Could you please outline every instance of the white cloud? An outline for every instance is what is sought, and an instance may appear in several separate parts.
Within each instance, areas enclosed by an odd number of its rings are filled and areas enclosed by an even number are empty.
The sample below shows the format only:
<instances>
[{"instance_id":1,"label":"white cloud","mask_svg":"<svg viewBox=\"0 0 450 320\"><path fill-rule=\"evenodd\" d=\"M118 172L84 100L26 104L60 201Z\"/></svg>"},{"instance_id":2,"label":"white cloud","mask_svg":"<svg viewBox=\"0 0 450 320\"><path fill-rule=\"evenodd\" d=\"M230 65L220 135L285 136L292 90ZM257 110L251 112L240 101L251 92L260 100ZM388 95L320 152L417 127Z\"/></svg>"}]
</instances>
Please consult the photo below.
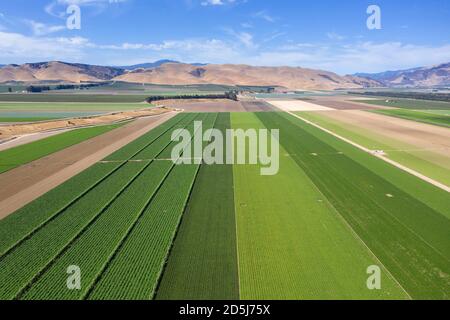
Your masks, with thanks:
<instances>
[{"instance_id":1,"label":"white cloud","mask_svg":"<svg viewBox=\"0 0 450 320\"><path fill-rule=\"evenodd\" d=\"M32 31L34 35L39 36L47 35L53 33L64 30L66 26L60 25L49 25L31 20L24 20L26 24L30 26Z\"/></svg>"},{"instance_id":2,"label":"white cloud","mask_svg":"<svg viewBox=\"0 0 450 320\"><path fill-rule=\"evenodd\" d=\"M85 57L84 48L89 45L89 40L80 37L66 38L63 37L57 38L28 37L18 33L0 32L0 59L3 61L7 60L10 62L27 62L39 60L60 60L77 61Z\"/></svg>"},{"instance_id":3,"label":"white cloud","mask_svg":"<svg viewBox=\"0 0 450 320\"><path fill-rule=\"evenodd\" d=\"M334 40L340 41L345 39L346 37L334 32L329 32L326 34L329 39Z\"/></svg>"},{"instance_id":4,"label":"white cloud","mask_svg":"<svg viewBox=\"0 0 450 320\"><path fill-rule=\"evenodd\" d=\"M263 10L258 12L257 12L253 14L252 15L253 18L259 18L271 23L273 23L278 19L270 15L267 11L268 10Z\"/></svg>"},{"instance_id":5,"label":"white cloud","mask_svg":"<svg viewBox=\"0 0 450 320\"><path fill-rule=\"evenodd\" d=\"M203 6L220 6L233 3L237 0L204 0L206 1L202 1L201 4Z\"/></svg>"},{"instance_id":6,"label":"white cloud","mask_svg":"<svg viewBox=\"0 0 450 320\"><path fill-rule=\"evenodd\" d=\"M243 32L233 32L234 40L196 38L194 39L168 40L156 43L141 43L99 44L82 37L54 37L44 36L38 37L0 31L0 62L5 63L18 63L51 60L59 60L102 64L106 65L110 64L123 65L131 61L150 61L165 58L188 62L227 63L242 63L254 65L281 66L279 65L298 66L332 71L342 74L360 72L376 72L431 65L450 61L450 44L434 46L407 44L396 42L377 43L373 42L340 43L288 43L272 48L256 43L251 34Z\"/></svg>"},{"instance_id":7,"label":"white cloud","mask_svg":"<svg viewBox=\"0 0 450 320\"><path fill-rule=\"evenodd\" d=\"M114 4L124 3L130 0L54 0L46 5L44 9L49 14L53 16L61 18L65 16L67 7L70 5L74 5L91 7L95 8L100 12L106 9L109 5Z\"/></svg>"}]
</instances>

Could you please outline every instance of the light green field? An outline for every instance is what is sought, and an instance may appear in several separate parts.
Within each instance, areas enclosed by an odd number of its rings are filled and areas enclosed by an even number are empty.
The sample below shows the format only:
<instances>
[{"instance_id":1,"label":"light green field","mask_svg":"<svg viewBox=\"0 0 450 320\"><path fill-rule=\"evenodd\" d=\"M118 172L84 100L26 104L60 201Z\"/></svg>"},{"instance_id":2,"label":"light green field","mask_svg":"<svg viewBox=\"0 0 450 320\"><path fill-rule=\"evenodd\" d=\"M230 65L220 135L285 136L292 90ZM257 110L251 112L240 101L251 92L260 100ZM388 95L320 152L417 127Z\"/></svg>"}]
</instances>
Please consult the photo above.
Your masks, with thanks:
<instances>
[{"instance_id":1,"label":"light green field","mask_svg":"<svg viewBox=\"0 0 450 320\"><path fill-rule=\"evenodd\" d=\"M409 120L435 125L450 128L450 116L441 111L449 113L450 111L440 110L436 110L442 113L427 112L414 110L394 109L390 109L388 110L375 110L371 111L371 112Z\"/></svg>"},{"instance_id":2,"label":"light green field","mask_svg":"<svg viewBox=\"0 0 450 320\"><path fill-rule=\"evenodd\" d=\"M1 151L0 152L0 173L10 170L19 166L25 164L66 148L73 145L81 142L122 126L124 123L108 125L101 126L77 129L29 143Z\"/></svg>"},{"instance_id":3,"label":"light green field","mask_svg":"<svg viewBox=\"0 0 450 320\"><path fill-rule=\"evenodd\" d=\"M54 112L63 111L107 111L130 110L134 110L152 107L152 105L144 103L83 103L61 102L49 102L45 103L39 102L0 102L0 111L12 111L16 112L23 111L56 111Z\"/></svg>"},{"instance_id":4,"label":"light green field","mask_svg":"<svg viewBox=\"0 0 450 320\"><path fill-rule=\"evenodd\" d=\"M438 153L433 152L429 150L420 150L416 147L403 142L356 125L351 125L337 121L326 116L326 112L298 112L300 116L336 133L361 145L372 150L382 150L386 152L387 156L391 159L447 185L450 185L450 164L448 158Z\"/></svg>"},{"instance_id":5,"label":"light green field","mask_svg":"<svg viewBox=\"0 0 450 320\"><path fill-rule=\"evenodd\" d=\"M396 108L412 109L423 110L433 110L431 109L440 110L450 110L450 103L446 102L425 100L412 99L390 98L386 98L382 100L381 99L357 100L351 100L354 102L358 102L370 104L374 105L385 106Z\"/></svg>"},{"instance_id":6,"label":"light green field","mask_svg":"<svg viewBox=\"0 0 450 320\"><path fill-rule=\"evenodd\" d=\"M351 230L325 197L292 159L285 150L281 149L280 170L278 174L273 176L261 176L258 165L234 165L235 206L237 218L240 294L241 299L337 299L342 298L359 299L406 298L407 296L386 272L384 280L383 290L370 291L366 286L366 267L379 263L365 246ZM254 114L237 114L232 114L232 128L265 128Z\"/></svg>"}]
</instances>

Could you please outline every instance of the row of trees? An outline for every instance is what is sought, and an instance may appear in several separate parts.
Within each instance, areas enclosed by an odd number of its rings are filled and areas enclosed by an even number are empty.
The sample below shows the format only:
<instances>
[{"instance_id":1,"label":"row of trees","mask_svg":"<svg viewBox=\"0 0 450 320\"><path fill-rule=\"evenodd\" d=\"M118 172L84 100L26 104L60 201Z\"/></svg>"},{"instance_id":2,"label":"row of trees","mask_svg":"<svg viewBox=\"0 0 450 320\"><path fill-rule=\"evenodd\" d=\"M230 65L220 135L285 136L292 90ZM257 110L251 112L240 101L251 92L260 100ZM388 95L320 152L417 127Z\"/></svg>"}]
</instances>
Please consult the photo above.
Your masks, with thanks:
<instances>
[{"instance_id":1,"label":"row of trees","mask_svg":"<svg viewBox=\"0 0 450 320\"><path fill-rule=\"evenodd\" d=\"M105 83L88 83L86 84L60 84L52 86L45 85L41 85L35 86L34 85L26 87L26 91L32 93L36 93L53 90L80 90L87 89L100 86L105 85Z\"/></svg>"},{"instance_id":2,"label":"row of trees","mask_svg":"<svg viewBox=\"0 0 450 320\"><path fill-rule=\"evenodd\" d=\"M231 91L221 94L203 94L169 95L157 95L148 97L146 100L147 103L151 103L155 101L166 100L170 100L193 99L227 99L237 101L237 92L235 91Z\"/></svg>"}]
</instances>

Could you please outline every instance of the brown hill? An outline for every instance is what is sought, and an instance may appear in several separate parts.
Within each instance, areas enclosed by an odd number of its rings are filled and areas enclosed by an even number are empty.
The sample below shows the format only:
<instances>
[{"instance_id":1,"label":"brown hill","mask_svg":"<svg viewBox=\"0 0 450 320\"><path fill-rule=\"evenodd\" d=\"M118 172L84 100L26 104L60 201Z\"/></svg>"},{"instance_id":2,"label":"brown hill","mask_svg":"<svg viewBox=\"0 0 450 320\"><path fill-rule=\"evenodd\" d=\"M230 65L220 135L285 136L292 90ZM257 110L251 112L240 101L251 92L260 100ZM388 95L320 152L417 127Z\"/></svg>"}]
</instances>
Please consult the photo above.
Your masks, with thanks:
<instances>
[{"instance_id":1,"label":"brown hill","mask_svg":"<svg viewBox=\"0 0 450 320\"><path fill-rule=\"evenodd\" d=\"M340 76L332 72L295 67L260 67L245 65L234 65L230 64L218 65L211 64L202 66L180 63L165 63L152 68L141 68L127 71L121 68L68 63L53 61L54 62L31 63L20 65L9 65L0 69L0 82L17 81L27 82L50 81L60 81L77 83L82 82L91 82L113 80L128 82L183 85L188 84L254 85L284 87L290 89L324 89L328 90L340 88L355 88L380 86L380 82L354 76Z\"/></svg>"},{"instance_id":2,"label":"brown hill","mask_svg":"<svg viewBox=\"0 0 450 320\"><path fill-rule=\"evenodd\" d=\"M7 65L0 69L0 82L15 81L29 82L44 81L61 81L77 83L84 81L100 81L109 80L121 74L125 71L117 68L79 64L74 64L55 61L50 62L34 63L29 63L21 65Z\"/></svg>"},{"instance_id":3,"label":"brown hill","mask_svg":"<svg viewBox=\"0 0 450 320\"><path fill-rule=\"evenodd\" d=\"M139 69L127 72L115 78L115 80L130 82L140 82L160 84L208 84L243 85L280 86L291 89L326 89L349 88L359 88L369 86L379 86L380 84L376 81L350 76L343 77L331 72L297 67L258 67L246 65L214 65L196 66L188 64L172 63L168 63L156 68L148 69Z\"/></svg>"}]
</instances>

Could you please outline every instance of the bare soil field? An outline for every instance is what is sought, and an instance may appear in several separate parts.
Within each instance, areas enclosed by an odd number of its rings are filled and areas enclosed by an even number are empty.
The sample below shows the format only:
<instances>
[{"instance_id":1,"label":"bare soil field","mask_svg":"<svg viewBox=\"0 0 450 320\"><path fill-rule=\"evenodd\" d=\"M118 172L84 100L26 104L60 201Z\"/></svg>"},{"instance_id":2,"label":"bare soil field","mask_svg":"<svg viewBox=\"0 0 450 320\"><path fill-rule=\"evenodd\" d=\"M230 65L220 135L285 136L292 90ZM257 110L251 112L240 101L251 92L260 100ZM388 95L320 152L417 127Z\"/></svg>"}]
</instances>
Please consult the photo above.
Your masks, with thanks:
<instances>
[{"instance_id":1,"label":"bare soil field","mask_svg":"<svg viewBox=\"0 0 450 320\"><path fill-rule=\"evenodd\" d=\"M346 96L333 96L331 97L313 97L311 102L315 104L334 109L339 110L371 110L376 109L385 108L387 107L377 106L360 102L352 102L348 100L357 100L357 98L350 97Z\"/></svg>"},{"instance_id":2,"label":"bare soil field","mask_svg":"<svg viewBox=\"0 0 450 320\"><path fill-rule=\"evenodd\" d=\"M246 112L264 112L277 111L273 106L266 102L261 100L249 100L247 101L243 100L245 101L241 101L241 103L244 108Z\"/></svg>"},{"instance_id":3,"label":"bare soil field","mask_svg":"<svg viewBox=\"0 0 450 320\"><path fill-rule=\"evenodd\" d=\"M88 140L27 164L6 172L0 175L0 184L2 187L0 190L0 219L1 219L79 173L105 157L176 115L176 112L169 112L164 114L138 119L124 126Z\"/></svg>"},{"instance_id":4,"label":"bare soil field","mask_svg":"<svg viewBox=\"0 0 450 320\"><path fill-rule=\"evenodd\" d=\"M164 100L153 102L159 106L166 106L166 107L182 109L186 112L245 112L246 110L240 101L234 101L226 99L199 99L185 100L179 99L181 100Z\"/></svg>"},{"instance_id":5,"label":"bare soil field","mask_svg":"<svg viewBox=\"0 0 450 320\"><path fill-rule=\"evenodd\" d=\"M117 112L103 115L86 117L60 120L43 121L34 123L14 124L0 125L0 140L6 140L16 136L41 132L45 132L62 129L83 127L114 123L122 121L131 120L136 118L156 115L168 112L169 110L165 108L154 108L150 109L146 109L131 111Z\"/></svg>"},{"instance_id":6,"label":"bare soil field","mask_svg":"<svg viewBox=\"0 0 450 320\"><path fill-rule=\"evenodd\" d=\"M340 111L327 111L324 115L332 119L345 123L367 129L383 136L398 140L414 146L418 149L431 150L450 158L450 129L440 127L416 122L382 115L358 110L342 110Z\"/></svg>"}]
</instances>

